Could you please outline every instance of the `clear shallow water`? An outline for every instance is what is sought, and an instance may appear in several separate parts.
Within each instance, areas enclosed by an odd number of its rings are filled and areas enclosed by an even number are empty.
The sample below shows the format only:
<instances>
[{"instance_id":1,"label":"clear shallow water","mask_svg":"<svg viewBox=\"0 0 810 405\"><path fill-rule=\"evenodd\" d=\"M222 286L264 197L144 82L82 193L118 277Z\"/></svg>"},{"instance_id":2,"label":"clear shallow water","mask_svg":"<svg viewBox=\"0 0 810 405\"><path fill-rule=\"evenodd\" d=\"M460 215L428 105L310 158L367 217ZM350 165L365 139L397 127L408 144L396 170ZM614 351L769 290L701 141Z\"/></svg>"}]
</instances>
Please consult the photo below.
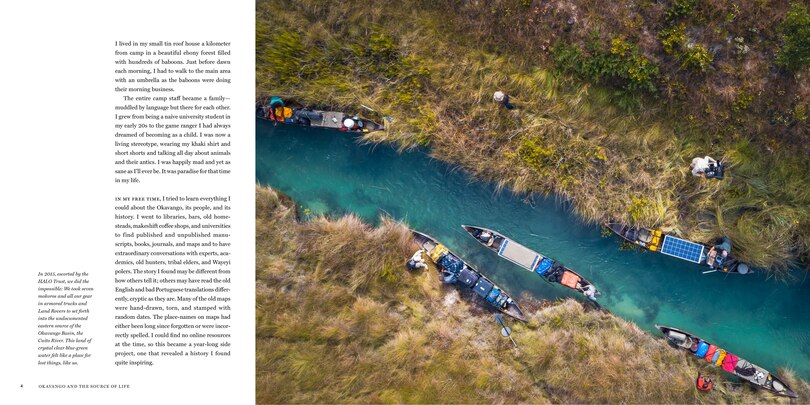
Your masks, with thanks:
<instances>
[{"instance_id":1,"label":"clear shallow water","mask_svg":"<svg viewBox=\"0 0 810 405\"><path fill-rule=\"evenodd\" d=\"M659 336L654 323L682 328L772 371L784 366L791 368L810 380L810 280L789 285L765 279L764 275L733 276L715 273L702 276L701 267L657 253L619 249L618 237L601 237L599 226L582 224L558 202L540 197L529 198L506 191L497 192L492 184L474 180L467 173L430 158L423 152L398 153L387 145L358 145L350 135L341 132L279 125L257 120L256 149L256 177L258 183L271 186L287 194L313 213L336 215L352 212L371 222L376 222L384 212L438 239L515 296L527 291L538 298L553 299L575 296L582 301L581 294L547 284L537 276L498 257L479 245L462 230L461 224L479 225L497 230L526 246L564 263L594 283L604 293L599 302L611 311Z\"/></svg>"}]
</instances>

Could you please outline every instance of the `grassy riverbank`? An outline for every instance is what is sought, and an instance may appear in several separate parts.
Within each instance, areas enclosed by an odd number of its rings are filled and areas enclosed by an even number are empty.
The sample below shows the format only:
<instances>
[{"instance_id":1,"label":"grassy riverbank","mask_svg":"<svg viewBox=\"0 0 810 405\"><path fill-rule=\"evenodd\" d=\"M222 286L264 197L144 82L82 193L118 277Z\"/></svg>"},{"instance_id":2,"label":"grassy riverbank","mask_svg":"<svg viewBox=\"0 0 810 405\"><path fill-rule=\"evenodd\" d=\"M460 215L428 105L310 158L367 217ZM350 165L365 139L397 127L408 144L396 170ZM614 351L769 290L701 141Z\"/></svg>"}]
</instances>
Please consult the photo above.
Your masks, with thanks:
<instances>
[{"instance_id":1,"label":"grassy riverbank","mask_svg":"<svg viewBox=\"0 0 810 405\"><path fill-rule=\"evenodd\" d=\"M783 52L788 4L736 6L730 2L641 2L637 7L620 1L610 8L589 0L566 2L508 1L441 3L427 2L345 1L338 8L328 2L267 0L257 2L257 94L261 99L274 93L312 105L333 107L370 115L358 106L363 103L398 119L386 133L375 134L370 140L395 142L402 146L429 145L433 155L514 190L553 193L570 200L584 220L616 219L665 229L690 239L708 242L721 234L732 237L736 254L753 265L769 267L782 277L785 269L810 257L810 153L806 111L810 92L804 66L789 72L778 63L779 55L801 55L802 42ZM707 181L691 177L687 168L692 157L706 154L726 160L731 167L725 181ZM507 90L518 109L507 112L490 101L495 89Z\"/></svg>"},{"instance_id":2,"label":"grassy riverbank","mask_svg":"<svg viewBox=\"0 0 810 405\"><path fill-rule=\"evenodd\" d=\"M704 368L722 383L708 395L695 391L693 379L702 363L666 345L662 339L649 336L633 324L609 314L587 309L574 300L543 304L525 297L518 298L530 321L527 325L510 322L519 349L500 336L491 311L475 302L461 298L453 286L442 286L434 272L408 272L403 263L416 249L404 225L386 220L376 229L351 216L335 219L317 218L305 223L297 222L294 203L269 188L256 187L257 403L486 403L521 402L544 403L758 403L787 401L744 385L732 385L718 368ZM786 382L803 398L810 398L810 386L787 373Z\"/></svg>"}]
</instances>

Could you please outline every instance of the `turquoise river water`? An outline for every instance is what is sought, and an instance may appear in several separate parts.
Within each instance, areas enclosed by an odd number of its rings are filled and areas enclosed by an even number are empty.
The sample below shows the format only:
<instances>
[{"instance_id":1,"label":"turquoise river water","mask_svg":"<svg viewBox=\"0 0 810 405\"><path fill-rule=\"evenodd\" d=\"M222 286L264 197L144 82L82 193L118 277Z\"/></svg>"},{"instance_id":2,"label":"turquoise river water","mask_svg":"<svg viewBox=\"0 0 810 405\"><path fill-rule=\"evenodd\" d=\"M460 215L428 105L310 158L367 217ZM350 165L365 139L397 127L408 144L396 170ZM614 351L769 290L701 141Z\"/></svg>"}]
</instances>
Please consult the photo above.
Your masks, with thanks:
<instances>
[{"instance_id":1,"label":"turquoise river water","mask_svg":"<svg viewBox=\"0 0 810 405\"><path fill-rule=\"evenodd\" d=\"M750 275L701 274L701 267L657 253L621 249L618 237L602 237L598 226L583 224L559 202L538 196L516 195L508 191L497 192L492 184L475 180L463 171L431 158L423 151L399 153L387 145L359 145L351 135L336 131L279 125L257 120L256 149L256 181L271 186L288 195L314 214L340 215L351 212L374 224L386 213L416 229L434 236L516 297L525 291L538 298L555 299L572 296L582 300L581 295L557 285L549 285L537 276L498 257L478 244L461 229L460 224L480 225L499 231L530 248L564 263L591 281L604 293L599 300L604 307L656 335L655 323L673 326L690 331L701 337L772 371L787 366L810 380L810 297L804 275L797 273L799 280L789 284L767 279L762 273Z\"/></svg>"}]
</instances>

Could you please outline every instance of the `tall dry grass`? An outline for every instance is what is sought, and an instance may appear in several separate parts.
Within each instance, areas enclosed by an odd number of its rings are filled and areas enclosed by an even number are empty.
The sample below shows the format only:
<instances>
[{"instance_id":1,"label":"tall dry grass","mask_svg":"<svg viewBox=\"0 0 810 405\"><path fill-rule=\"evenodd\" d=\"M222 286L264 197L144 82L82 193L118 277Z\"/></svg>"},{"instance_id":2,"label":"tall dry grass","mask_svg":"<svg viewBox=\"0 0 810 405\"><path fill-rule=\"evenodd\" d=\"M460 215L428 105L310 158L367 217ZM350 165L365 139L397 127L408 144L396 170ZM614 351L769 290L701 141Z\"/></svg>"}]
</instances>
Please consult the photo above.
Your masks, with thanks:
<instances>
[{"instance_id":1,"label":"tall dry grass","mask_svg":"<svg viewBox=\"0 0 810 405\"><path fill-rule=\"evenodd\" d=\"M316 218L303 224L296 221L294 203L269 188L257 187L256 342L256 403L723 403L766 403L782 401L745 385L732 385L718 369L705 369L716 376L720 388L706 394L695 391L694 376L702 364L631 324L607 313L587 309L573 300L542 304L524 297L519 298L530 322L510 324L518 349L500 335L491 311L477 300L466 300L451 286L443 286L434 271L410 272L404 266L415 247L405 226L385 219L379 227L371 227L351 216L336 219ZM808 384L787 373L786 381L804 397L810 394Z\"/></svg>"},{"instance_id":2,"label":"tall dry grass","mask_svg":"<svg viewBox=\"0 0 810 405\"><path fill-rule=\"evenodd\" d=\"M638 8L602 7L601 2L578 0L579 8L553 3L494 1L485 10L466 4L448 4L420 1L393 4L385 1L344 2L340 8L319 0L265 0L257 2L257 93L260 100L275 94L309 104L369 115L358 106L362 103L397 119L386 131L369 134L368 141L397 143L403 150L418 145L429 145L433 156L466 168L478 176L517 191L553 193L570 202L584 221L618 220L667 230L706 243L724 234L732 237L737 257L754 265L771 268L778 277L787 277L789 268L810 258L810 177L810 159L779 138L773 136L759 124L743 125L747 112L729 112L726 124L715 124L722 108L742 110L734 95L726 106L683 83L688 78L677 71L669 85L695 96L695 100L646 99L643 109L630 111L618 107L614 89L575 81L552 70L550 37L576 45L589 41L579 23L612 30L630 29L617 23L626 17L636 27L665 16L666 6L645 4ZM706 154L725 159L731 166L727 179L720 183L692 178L687 168L691 158ZM652 62L658 59L650 52L661 52L654 32L635 41ZM518 110L505 112L490 100L497 88L510 94ZM727 4L722 6L698 6L714 18L736 10ZM740 21L755 21L743 16L764 11L743 6L735 11ZM572 16L577 22L572 31L558 23ZM690 111L692 105L714 111L706 116ZM610 32L602 31L598 39L609 44ZM616 17L615 21L599 18L600 11ZM782 7L768 10L768 19L782 11ZM726 23L721 29L736 31Z\"/></svg>"}]
</instances>

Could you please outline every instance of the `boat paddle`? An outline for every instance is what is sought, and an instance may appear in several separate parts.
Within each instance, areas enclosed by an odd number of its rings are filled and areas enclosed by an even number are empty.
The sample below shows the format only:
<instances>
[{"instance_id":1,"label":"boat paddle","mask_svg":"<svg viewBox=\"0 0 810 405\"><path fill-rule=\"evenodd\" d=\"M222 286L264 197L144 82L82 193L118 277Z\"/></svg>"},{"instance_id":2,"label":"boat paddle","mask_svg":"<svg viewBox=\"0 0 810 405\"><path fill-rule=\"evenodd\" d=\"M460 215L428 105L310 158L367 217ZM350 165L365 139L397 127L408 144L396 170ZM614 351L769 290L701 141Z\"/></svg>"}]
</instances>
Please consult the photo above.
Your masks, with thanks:
<instances>
[{"instance_id":1,"label":"boat paddle","mask_svg":"<svg viewBox=\"0 0 810 405\"><path fill-rule=\"evenodd\" d=\"M495 316L496 320L501 327L502 327L501 331L501 335L510 339L514 345L515 349L519 347L511 336L511 329L508 327L504 325L502 318L499 314L495 314Z\"/></svg>"}]
</instances>

